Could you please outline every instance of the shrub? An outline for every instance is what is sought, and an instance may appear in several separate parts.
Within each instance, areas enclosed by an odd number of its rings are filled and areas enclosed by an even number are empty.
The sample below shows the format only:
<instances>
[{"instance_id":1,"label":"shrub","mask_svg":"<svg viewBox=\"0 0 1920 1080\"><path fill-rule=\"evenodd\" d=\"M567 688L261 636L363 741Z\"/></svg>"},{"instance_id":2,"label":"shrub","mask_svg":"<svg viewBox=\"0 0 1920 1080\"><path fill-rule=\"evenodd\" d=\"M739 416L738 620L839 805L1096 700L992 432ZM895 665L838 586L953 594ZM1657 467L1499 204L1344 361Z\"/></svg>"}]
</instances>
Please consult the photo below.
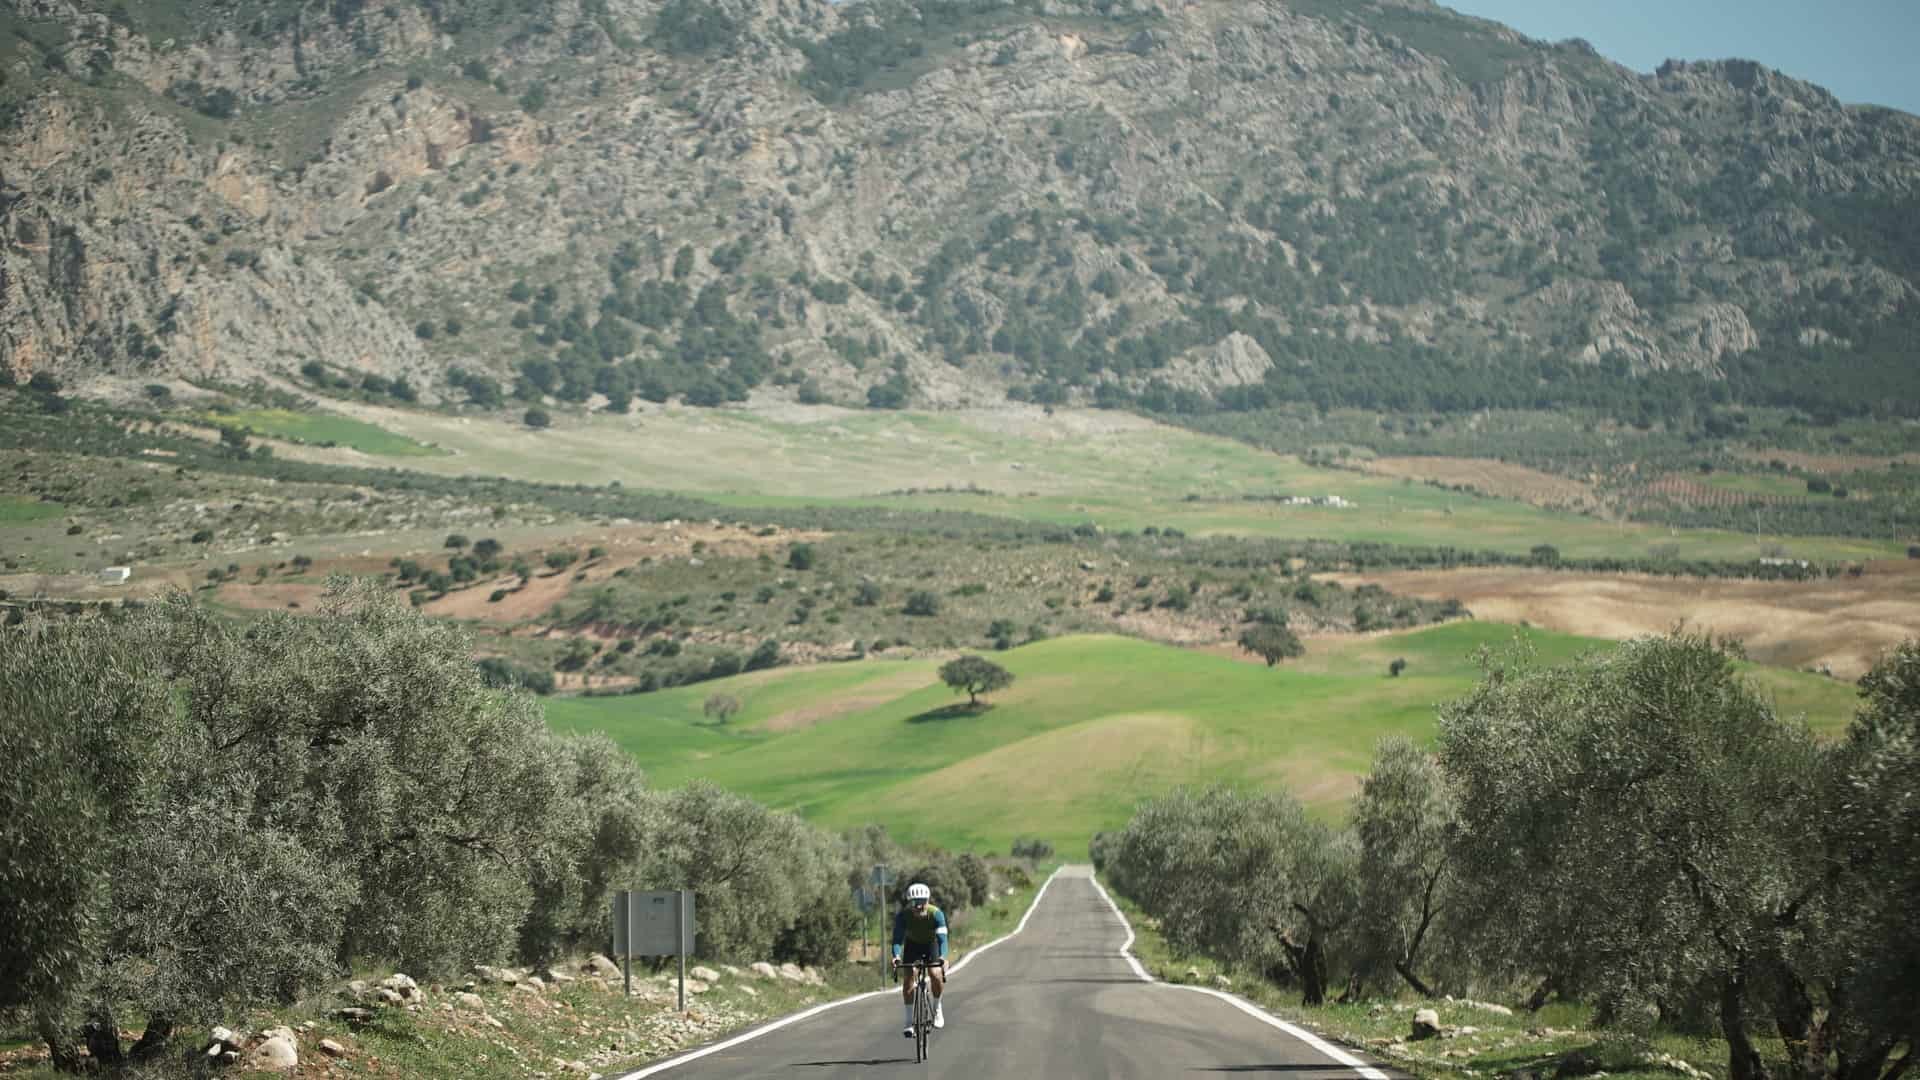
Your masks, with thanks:
<instances>
[{"instance_id":1,"label":"shrub","mask_svg":"<svg viewBox=\"0 0 1920 1080\"><path fill-rule=\"evenodd\" d=\"M527 427L537 429L545 429L551 425L551 417L545 410L538 408L530 408L524 413L523 420Z\"/></svg>"},{"instance_id":2,"label":"shrub","mask_svg":"<svg viewBox=\"0 0 1920 1080\"><path fill-rule=\"evenodd\" d=\"M1403 658L1397 658L1389 664L1389 671L1390 677L1397 677L1407 668L1407 661Z\"/></svg>"},{"instance_id":3,"label":"shrub","mask_svg":"<svg viewBox=\"0 0 1920 1080\"><path fill-rule=\"evenodd\" d=\"M1055 850L1049 842L1038 838L1018 838L1013 842L1010 852L1013 857L1029 859L1037 861L1050 857Z\"/></svg>"},{"instance_id":4,"label":"shrub","mask_svg":"<svg viewBox=\"0 0 1920 1080\"><path fill-rule=\"evenodd\" d=\"M908 595L903 610L905 615L926 617L937 616L941 609L941 602L937 594L924 590L915 590Z\"/></svg>"},{"instance_id":5,"label":"shrub","mask_svg":"<svg viewBox=\"0 0 1920 1080\"><path fill-rule=\"evenodd\" d=\"M811 570L815 564L815 552L813 546L807 543L795 543L790 546L787 566L792 569L800 571Z\"/></svg>"}]
</instances>

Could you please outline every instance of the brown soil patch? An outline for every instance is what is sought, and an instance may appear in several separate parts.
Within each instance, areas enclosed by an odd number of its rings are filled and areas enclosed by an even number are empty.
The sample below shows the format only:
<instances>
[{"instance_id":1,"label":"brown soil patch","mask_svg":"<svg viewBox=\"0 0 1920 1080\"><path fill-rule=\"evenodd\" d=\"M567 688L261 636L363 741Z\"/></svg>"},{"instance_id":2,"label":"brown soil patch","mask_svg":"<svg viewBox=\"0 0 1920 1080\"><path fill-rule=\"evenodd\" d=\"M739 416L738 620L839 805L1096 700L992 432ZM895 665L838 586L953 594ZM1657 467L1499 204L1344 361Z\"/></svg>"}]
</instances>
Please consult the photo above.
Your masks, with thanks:
<instances>
[{"instance_id":1,"label":"brown soil patch","mask_svg":"<svg viewBox=\"0 0 1920 1080\"><path fill-rule=\"evenodd\" d=\"M1362 470L1375 474L1452 486L1461 485L1492 496L1514 499L1538 506L1579 510L1601 508L1602 501L1591 485L1578 480L1515 464L1510 464L1488 459L1416 456L1412 457L1380 457L1361 463Z\"/></svg>"},{"instance_id":2,"label":"brown soil patch","mask_svg":"<svg viewBox=\"0 0 1920 1080\"><path fill-rule=\"evenodd\" d=\"M919 670L903 670L863 685L854 692L840 695L830 701L825 701L780 713L768 719L762 726L766 731L787 732L804 729L826 721L872 708L927 685L927 673Z\"/></svg>"},{"instance_id":3,"label":"brown soil patch","mask_svg":"<svg viewBox=\"0 0 1920 1080\"><path fill-rule=\"evenodd\" d=\"M1905 639L1920 637L1920 567L1904 562L1870 563L1862 576L1805 582L1780 582L1569 573L1513 568L1485 568L1337 576L1345 585L1376 584L1394 593L1429 599L1459 598L1478 618L1531 624L1563 632L1616 640L1668 631L1677 624L1743 640L1750 658L1761 663L1803 669L1827 666L1837 678L1854 679L1866 672L1882 653Z\"/></svg>"}]
</instances>

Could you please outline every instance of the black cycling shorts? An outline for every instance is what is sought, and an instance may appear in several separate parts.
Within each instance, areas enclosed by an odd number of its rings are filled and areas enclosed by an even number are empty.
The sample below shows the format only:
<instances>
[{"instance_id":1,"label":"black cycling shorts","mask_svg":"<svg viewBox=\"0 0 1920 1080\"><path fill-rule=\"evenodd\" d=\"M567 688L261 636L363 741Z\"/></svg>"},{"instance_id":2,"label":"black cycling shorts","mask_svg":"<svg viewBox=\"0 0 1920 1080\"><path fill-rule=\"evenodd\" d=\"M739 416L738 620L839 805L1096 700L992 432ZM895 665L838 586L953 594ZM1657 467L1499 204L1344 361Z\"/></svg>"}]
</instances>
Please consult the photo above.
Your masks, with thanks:
<instances>
[{"instance_id":1,"label":"black cycling shorts","mask_svg":"<svg viewBox=\"0 0 1920 1080\"><path fill-rule=\"evenodd\" d=\"M931 961L938 958L937 944L930 944L922 945L907 941L903 946L901 961L904 964L920 961Z\"/></svg>"}]
</instances>

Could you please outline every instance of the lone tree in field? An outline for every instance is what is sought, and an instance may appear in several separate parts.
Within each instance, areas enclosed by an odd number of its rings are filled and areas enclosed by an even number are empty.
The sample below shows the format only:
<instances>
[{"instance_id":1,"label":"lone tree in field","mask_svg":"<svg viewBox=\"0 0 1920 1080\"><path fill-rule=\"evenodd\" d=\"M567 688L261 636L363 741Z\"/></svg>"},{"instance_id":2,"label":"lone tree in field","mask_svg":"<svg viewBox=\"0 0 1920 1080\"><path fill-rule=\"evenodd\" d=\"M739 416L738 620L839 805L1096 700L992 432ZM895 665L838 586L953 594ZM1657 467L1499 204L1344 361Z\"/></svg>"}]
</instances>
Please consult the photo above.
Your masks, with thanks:
<instances>
[{"instance_id":1,"label":"lone tree in field","mask_svg":"<svg viewBox=\"0 0 1920 1080\"><path fill-rule=\"evenodd\" d=\"M957 692L966 692L969 696L969 707L977 707L979 695L1007 687L1013 682L1013 674L996 664L979 656L964 656L943 665L938 671L942 681Z\"/></svg>"},{"instance_id":2,"label":"lone tree in field","mask_svg":"<svg viewBox=\"0 0 1920 1080\"><path fill-rule=\"evenodd\" d=\"M740 711L741 703L736 697L725 694L714 694L706 699L703 705L703 713L707 717L723 724Z\"/></svg>"},{"instance_id":3,"label":"lone tree in field","mask_svg":"<svg viewBox=\"0 0 1920 1080\"><path fill-rule=\"evenodd\" d=\"M1270 668L1282 659L1304 656L1304 647L1297 636L1285 626L1269 623L1264 623L1247 628L1238 639L1239 647L1260 656Z\"/></svg>"}]
</instances>

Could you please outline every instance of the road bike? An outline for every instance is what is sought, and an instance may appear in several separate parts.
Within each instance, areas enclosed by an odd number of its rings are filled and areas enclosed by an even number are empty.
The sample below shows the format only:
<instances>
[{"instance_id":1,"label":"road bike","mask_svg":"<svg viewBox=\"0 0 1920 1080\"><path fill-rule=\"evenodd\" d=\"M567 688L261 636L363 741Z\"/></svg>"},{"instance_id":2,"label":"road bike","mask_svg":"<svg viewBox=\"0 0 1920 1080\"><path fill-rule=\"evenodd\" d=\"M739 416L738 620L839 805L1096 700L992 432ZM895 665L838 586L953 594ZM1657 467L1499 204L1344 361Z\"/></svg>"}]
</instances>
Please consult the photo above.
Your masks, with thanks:
<instances>
[{"instance_id":1,"label":"road bike","mask_svg":"<svg viewBox=\"0 0 1920 1080\"><path fill-rule=\"evenodd\" d=\"M919 960L901 963L899 969L905 976L916 980L913 1001L913 1010L916 1054L915 1063L922 1063L928 1060L928 1042L937 1006L931 993L929 973L932 968L945 968L945 959Z\"/></svg>"}]
</instances>

